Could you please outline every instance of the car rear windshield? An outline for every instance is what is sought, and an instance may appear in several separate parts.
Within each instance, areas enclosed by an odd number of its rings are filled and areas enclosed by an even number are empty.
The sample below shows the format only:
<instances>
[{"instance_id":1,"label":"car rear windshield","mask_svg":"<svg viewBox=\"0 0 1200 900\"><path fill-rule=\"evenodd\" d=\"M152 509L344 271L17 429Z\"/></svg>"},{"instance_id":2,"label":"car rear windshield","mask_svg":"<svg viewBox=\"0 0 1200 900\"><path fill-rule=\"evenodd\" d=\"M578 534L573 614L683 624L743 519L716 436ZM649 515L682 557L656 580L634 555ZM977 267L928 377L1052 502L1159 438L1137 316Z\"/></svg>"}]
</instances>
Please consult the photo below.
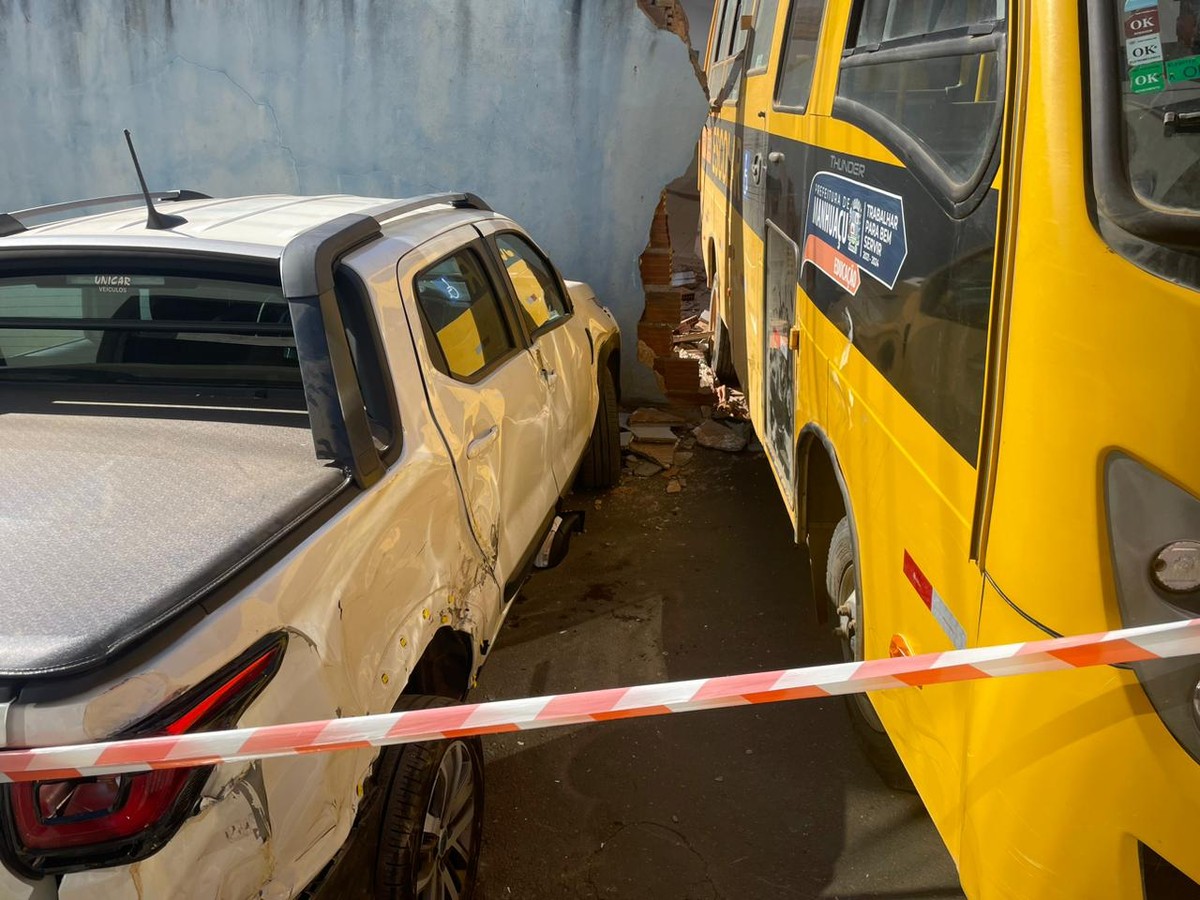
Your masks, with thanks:
<instances>
[{"instance_id":1,"label":"car rear windshield","mask_svg":"<svg viewBox=\"0 0 1200 900\"><path fill-rule=\"evenodd\" d=\"M300 387L300 371L288 306L279 286L216 278L124 273L119 271L79 272L64 274L0 275L0 380L74 380L90 382L225 383L287 387Z\"/></svg>"},{"instance_id":2,"label":"car rear windshield","mask_svg":"<svg viewBox=\"0 0 1200 900\"><path fill-rule=\"evenodd\" d=\"M1113 7L1124 76L1120 89L1121 105L1120 123L1129 183L1138 199L1148 206L1169 213L1192 213L1200 210L1200 28L1198 24L1200 0L1115 0Z\"/></svg>"}]
</instances>

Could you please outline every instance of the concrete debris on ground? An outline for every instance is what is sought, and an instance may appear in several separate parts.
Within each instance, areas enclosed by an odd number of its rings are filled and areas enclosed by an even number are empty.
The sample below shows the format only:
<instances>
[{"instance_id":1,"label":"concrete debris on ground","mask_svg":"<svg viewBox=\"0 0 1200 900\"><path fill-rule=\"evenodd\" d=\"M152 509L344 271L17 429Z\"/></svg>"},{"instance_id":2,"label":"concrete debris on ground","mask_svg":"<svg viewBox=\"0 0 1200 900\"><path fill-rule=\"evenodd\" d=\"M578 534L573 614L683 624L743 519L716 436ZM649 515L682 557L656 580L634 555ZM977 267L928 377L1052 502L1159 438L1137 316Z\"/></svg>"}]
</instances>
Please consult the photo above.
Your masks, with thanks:
<instances>
[{"instance_id":1,"label":"concrete debris on ground","mask_svg":"<svg viewBox=\"0 0 1200 900\"><path fill-rule=\"evenodd\" d=\"M627 425L655 425L682 426L687 424L687 419L681 414L671 410L667 410L651 407L643 407L636 410L631 414L626 414Z\"/></svg>"},{"instance_id":2,"label":"concrete debris on ground","mask_svg":"<svg viewBox=\"0 0 1200 900\"><path fill-rule=\"evenodd\" d=\"M641 458L657 464L665 469L674 465L676 449L674 444L652 443L643 443L635 440L630 446L631 452Z\"/></svg>"},{"instance_id":3,"label":"concrete debris on ground","mask_svg":"<svg viewBox=\"0 0 1200 900\"><path fill-rule=\"evenodd\" d=\"M654 443L676 445L678 438L668 425L645 425L631 424L630 429L634 436L635 442L644 443Z\"/></svg>"},{"instance_id":4,"label":"concrete debris on ground","mask_svg":"<svg viewBox=\"0 0 1200 900\"><path fill-rule=\"evenodd\" d=\"M764 452L755 435L752 423L735 417L738 409L729 405L730 391L722 396L726 404L723 418L719 407L680 407L668 408L642 407L631 412L622 412L619 417L622 430L620 434L624 474L644 479L662 475L667 482L666 491L673 494L683 491L687 484L680 471L693 462L695 445L735 454L748 448L755 453ZM744 399L739 393L735 395L740 399L741 409L745 410Z\"/></svg>"},{"instance_id":5,"label":"concrete debris on ground","mask_svg":"<svg viewBox=\"0 0 1200 900\"><path fill-rule=\"evenodd\" d=\"M701 446L732 453L736 453L746 448L747 440L736 432L715 421L710 419L694 429L693 434Z\"/></svg>"},{"instance_id":6,"label":"concrete debris on ground","mask_svg":"<svg viewBox=\"0 0 1200 900\"><path fill-rule=\"evenodd\" d=\"M712 419L734 419L740 421L748 421L750 417L746 399L744 393L726 385L718 385L716 389L717 403L712 412Z\"/></svg>"}]
</instances>

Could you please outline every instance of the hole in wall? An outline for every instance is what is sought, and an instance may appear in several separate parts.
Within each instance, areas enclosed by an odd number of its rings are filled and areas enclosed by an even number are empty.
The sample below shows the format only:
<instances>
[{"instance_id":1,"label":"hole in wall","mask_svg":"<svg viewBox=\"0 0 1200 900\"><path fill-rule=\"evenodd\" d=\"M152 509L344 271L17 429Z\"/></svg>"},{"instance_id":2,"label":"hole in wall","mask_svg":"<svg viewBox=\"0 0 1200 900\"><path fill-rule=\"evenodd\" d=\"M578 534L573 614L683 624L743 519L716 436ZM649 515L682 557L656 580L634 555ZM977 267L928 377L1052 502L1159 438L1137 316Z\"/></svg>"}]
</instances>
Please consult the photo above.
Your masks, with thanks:
<instances>
[{"instance_id":1,"label":"hole in wall","mask_svg":"<svg viewBox=\"0 0 1200 900\"><path fill-rule=\"evenodd\" d=\"M711 370L707 367L708 347L705 338L709 330L707 320L710 298L699 242L700 201L698 186L698 141L689 170L665 186L651 224L648 244L638 263L645 293L645 306L638 328L638 360L654 372L658 386L669 402L681 405L711 405L714 385ZM677 35L687 46L698 81L708 98L707 81L699 58L713 5L712 0L636 0L639 7L657 27Z\"/></svg>"}]
</instances>

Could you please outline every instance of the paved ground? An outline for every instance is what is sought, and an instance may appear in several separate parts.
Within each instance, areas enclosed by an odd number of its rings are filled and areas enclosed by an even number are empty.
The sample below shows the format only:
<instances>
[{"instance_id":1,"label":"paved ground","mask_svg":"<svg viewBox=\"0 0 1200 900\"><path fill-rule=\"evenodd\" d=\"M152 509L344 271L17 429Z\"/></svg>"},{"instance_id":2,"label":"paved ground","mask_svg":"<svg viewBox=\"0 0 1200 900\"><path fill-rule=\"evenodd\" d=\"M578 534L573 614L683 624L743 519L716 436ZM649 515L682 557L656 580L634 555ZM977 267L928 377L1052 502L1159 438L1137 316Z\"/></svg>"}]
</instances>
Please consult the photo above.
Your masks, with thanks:
<instances>
[{"instance_id":1,"label":"paved ground","mask_svg":"<svg viewBox=\"0 0 1200 900\"><path fill-rule=\"evenodd\" d=\"M488 738L486 840L481 871L486 900L516 898L838 898L959 898L956 872L918 798L886 789L864 759L838 699L720 711ZM804 564L762 455L730 456L697 448L683 493L668 496L664 478L632 479L600 499L577 497L575 506L588 509L588 528L560 569L536 577L515 606L473 699L492 699L769 669L831 660L836 650L815 626Z\"/></svg>"}]
</instances>

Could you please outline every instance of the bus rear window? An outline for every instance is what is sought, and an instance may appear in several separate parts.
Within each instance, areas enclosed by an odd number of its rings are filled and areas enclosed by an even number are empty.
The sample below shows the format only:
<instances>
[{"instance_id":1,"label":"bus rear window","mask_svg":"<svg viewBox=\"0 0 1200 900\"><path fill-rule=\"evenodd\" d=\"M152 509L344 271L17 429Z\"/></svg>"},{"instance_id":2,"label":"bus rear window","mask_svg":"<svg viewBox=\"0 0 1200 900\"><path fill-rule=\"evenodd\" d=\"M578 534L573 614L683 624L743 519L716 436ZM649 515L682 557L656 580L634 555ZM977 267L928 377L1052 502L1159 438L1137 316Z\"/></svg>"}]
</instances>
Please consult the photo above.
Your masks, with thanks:
<instances>
[{"instance_id":1,"label":"bus rear window","mask_svg":"<svg viewBox=\"0 0 1200 900\"><path fill-rule=\"evenodd\" d=\"M1122 72L1120 122L1128 180L1136 197L1145 204L1170 212L1197 212L1200 205L1200 0L1116 0L1112 14L1116 17L1116 32L1122 65L1113 71Z\"/></svg>"},{"instance_id":2,"label":"bus rear window","mask_svg":"<svg viewBox=\"0 0 1200 900\"><path fill-rule=\"evenodd\" d=\"M165 382L213 382L300 387L300 372L288 306L279 286L206 278L103 272L0 276L0 380L70 380L94 382L144 381Z\"/></svg>"}]
</instances>

